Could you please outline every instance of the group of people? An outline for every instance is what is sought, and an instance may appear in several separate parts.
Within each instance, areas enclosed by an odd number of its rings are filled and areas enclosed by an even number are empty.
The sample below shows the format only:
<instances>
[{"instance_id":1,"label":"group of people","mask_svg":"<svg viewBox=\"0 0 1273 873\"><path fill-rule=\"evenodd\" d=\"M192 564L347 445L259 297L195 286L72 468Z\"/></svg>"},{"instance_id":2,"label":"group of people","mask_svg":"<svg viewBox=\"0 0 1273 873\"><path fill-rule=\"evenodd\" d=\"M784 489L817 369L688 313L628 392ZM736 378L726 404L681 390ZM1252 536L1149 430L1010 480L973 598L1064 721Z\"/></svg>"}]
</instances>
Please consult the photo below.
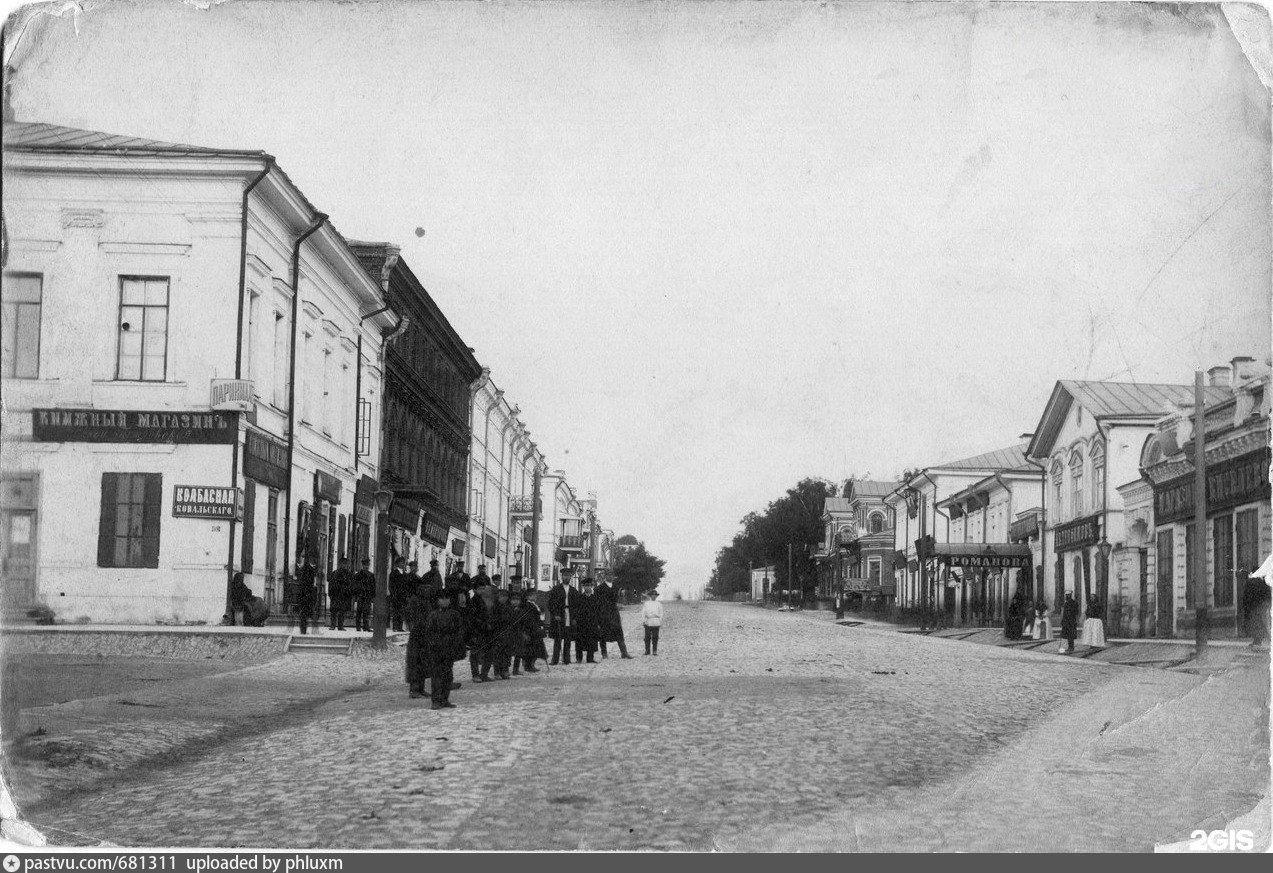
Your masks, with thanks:
<instances>
[{"instance_id":1,"label":"group of people","mask_svg":"<svg viewBox=\"0 0 1273 873\"><path fill-rule=\"evenodd\" d=\"M454 708L449 693L462 687L454 678L454 663L467 658L473 683L478 684L541 672L535 665L540 659L551 665L570 664L573 647L575 663L596 663L596 652L608 658L607 644L617 644L621 658L629 659L614 588L585 577L578 589L558 581L547 596L547 620L533 596L533 584L526 590L520 577L513 577L505 588L499 575L488 576L482 566L472 578L457 570L443 579L434 560L430 572L418 577L401 561L390 578L390 611L395 629L409 628L405 676L410 698L430 697L432 709ZM657 592L651 591L642 607L647 655L657 655L658 630L662 623L662 606L657 600ZM550 658L545 641L550 636L554 642Z\"/></svg>"},{"instance_id":2,"label":"group of people","mask_svg":"<svg viewBox=\"0 0 1273 873\"><path fill-rule=\"evenodd\" d=\"M1004 637L1009 640L1020 640L1024 639L1047 640L1052 637L1047 602L1041 598L1031 606L1023 590L1018 590L1009 603L1005 616ZM1088 600L1082 631L1082 642L1089 647L1102 648L1107 645L1104 629L1102 604L1099 598L1092 596ZM1072 653L1075 649L1075 641L1080 638L1079 622L1080 607L1072 592L1067 592L1061 610L1061 625L1062 651Z\"/></svg>"}]
</instances>

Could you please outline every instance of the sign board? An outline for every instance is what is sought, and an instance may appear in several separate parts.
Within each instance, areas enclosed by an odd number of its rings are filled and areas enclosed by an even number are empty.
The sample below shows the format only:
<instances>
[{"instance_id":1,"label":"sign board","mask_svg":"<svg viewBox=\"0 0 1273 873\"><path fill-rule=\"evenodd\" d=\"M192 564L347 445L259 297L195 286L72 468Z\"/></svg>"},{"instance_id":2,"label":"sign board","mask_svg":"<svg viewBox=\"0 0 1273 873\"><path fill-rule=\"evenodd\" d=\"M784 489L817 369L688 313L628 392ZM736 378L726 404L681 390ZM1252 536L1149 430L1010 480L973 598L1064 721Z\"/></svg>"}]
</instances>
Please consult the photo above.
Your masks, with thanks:
<instances>
[{"instance_id":1,"label":"sign board","mask_svg":"<svg viewBox=\"0 0 1273 873\"><path fill-rule=\"evenodd\" d=\"M289 486L287 445L282 441L258 431L248 429L245 435L243 471L246 477L278 490L286 490Z\"/></svg>"},{"instance_id":2,"label":"sign board","mask_svg":"<svg viewBox=\"0 0 1273 873\"><path fill-rule=\"evenodd\" d=\"M484 537L484 556L490 559L494 559L497 554L497 540L495 536L487 533Z\"/></svg>"},{"instance_id":3,"label":"sign board","mask_svg":"<svg viewBox=\"0 0 1273 873\"><path fill-rule=\"evenodd\" d=\"M340 505L342 489L341 479L316 469L314 476L314 495L316 500L322 500L334 505Z\"/></svg>"},{"instance_id":4,"label":"sign board","mask_svg":"<svg viewBox=\"0 0 1273 873\"><path fill-rule=\"evenodd\" d=\"M251 380L233 379L212 379L210 393L210 407L215 410L225 410L247 412L253 411L255 407L254 392L254 384Z\"/></svg>"},{"instance_id":5,"label":"sign board","mask_svg":"<svg viewBox=\"0 0 1273 873\"><path fill-rule=\"evenodd\" d=\"M356 485L354 500L355 519L361 524L371 525L374 519L375 509L375 494L379 487L377 481L364 473L360 478Z\"/></svg>"},{"instance_id":6,"label":"sign board","mask_svg":"<svg viewBox=\"0 0 1273 873\"><path fill-rule=\"evenodd\" d=\"M33 424L33 440L37 442L76 442L174 444L233 444L238 434L237 413L213 411L161 411L61 409L37 408L32 410Z\"/></svg>"},{"instance_id":7,"label":"sign board","mask_svg":"<svg viewBox=\"0 0 1273 873\"><path fill-rule=\"evenodd\" d=\"M1244 503L1267 500L1270 494L1270 484L1267 477L1271 450L1265 448L1209 466L1206 471L1206 510L1208 515L1226 510ZM1193 472L1154 489L1154 523L1160 525L1193 518L1195 513L1193 502Z\"/></svg>"},{"instance_id":8,"label":"sign board","mask_svg":"<svg viewBox=\"0 0 1273 873\"><path fill-rule=\"evenodd\" d=\"M232 520L241 520L243 509L243 490L226 486L203 486L174 484L172 517L183 518L202 518Z\"/></svg>"},{"instance_id":9,"label":"sign board","mask_svg":"<svg viewBox=\"0 0 1273 873\"><path fill-rule=\"evenodd\" d=\"M398 498L391 504L388 514L388 519L390 524L406 531L413 536L418 534L420 523L420 505L417 501Z\"/></svg>"},{"instance_id":10,"label":"sign board","mask_svg":"<svg viewBox=\"0 0 1273 873\"><path fill-rule=\"evenodd\" d=\"M869 579L863 578L845 578L843 581L843 589L846 591L864 591L869 590L872 586Z\"/></svg>"},{"instance_id":11,"label":"sign board","mask_svg":"<svg viewBox=\"0 0 1273 873\"><path fill-rule=\"evenodd\" d=\"M438 522L431 516L426 513L423 526L423 538L427 541L441 548L445 548L449 534L449 527Z\"/></svg>"},{"instance_id":12,"label":"sign board","mask_svg":"<svg viewBox=\"0 0 1273 873\"><path fill-rule=\"evenodd\" d=\"M1059 552L1079 549L1096 544L1100 536L1100 515L1092 515L1058 526L1054 529L1055 545L1055 551Z\"/></svg>"}]
</instances>

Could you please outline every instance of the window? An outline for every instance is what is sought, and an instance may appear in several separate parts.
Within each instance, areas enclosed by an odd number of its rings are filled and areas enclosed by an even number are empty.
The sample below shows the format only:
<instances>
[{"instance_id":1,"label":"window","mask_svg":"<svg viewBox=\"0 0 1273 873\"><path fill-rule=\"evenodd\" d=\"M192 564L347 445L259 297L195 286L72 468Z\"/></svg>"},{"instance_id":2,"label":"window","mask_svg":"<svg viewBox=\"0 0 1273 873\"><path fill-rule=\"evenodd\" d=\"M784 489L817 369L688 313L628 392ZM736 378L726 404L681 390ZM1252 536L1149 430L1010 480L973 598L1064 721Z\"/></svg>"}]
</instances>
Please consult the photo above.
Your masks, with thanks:
<instances>
[{"instance_id":1,"label":"window","mask_svg":"<svg viewBox=\"0 0 1273 873\"><path fill-rule=\"evenodd\" d=\"M121 293L117 369L116 376L117 380L164 381L166 377L169 281L166 277L121 277Z\"/></svg>"},{"instance_id":2,"label":"window","mask_svg":"<svg viewBox=\"0 0 1273 873\"><path fill-rule=\"evenodd\" d=\"M1092 468L1092 476L1093 484L1091 496L1091 511L1096 512L1102 510L1105 486L1105 459L1103 443L1098 440L1093 443L1090 453Z\"/></svg>"},{"instance_id":3,"label":"window","mask_svg":"<svg viewBox=\"0 0 1273 873\"><path fill-rule=\"evenodd\" d=\"M1159 532L1157 536L1156 556L1158 589L1158 601L1157 610L1160 630L1170 631L1172 627L1172 618L1174 610L1174 593L1175 589L1173 573L1174 563L1174 538L1172 529L1166 529Z\"/></svg>"},{"instance_id":4,"label":"window","mask_svg":"<svg viewBox=\"0 0 1273 873\"><path fill-rule=\"evenodd\" d=\"M279 490L270 488L268 492L267 507L267 522L265 546L266 599L268 603L276 603L275 590L277 550L278 534L278 520Z\"/></svg>"},{"instance_id":5,"label":"window","mask_svg":"<svg viewBox=\"0 0 1273 873\"><path fill-rule=\"evenodd\" d=\"M102 473L101 508L99 523L98 567L158 568L158 560L162 485L160 473Z\"/></svg>"},{"instance_id":6,"label":"window","mask_svg":"<svg viewBox=\"0 0 1273 873\"><path fill-rule=\"evenodd\" d=\"M288 395L288 381L290 377L290 341L287 318L285 314L276 310L274 314L273 329L272 403L277 408L282 409L286 408Z\"/></svg>"},{"instance_id":7,"label":"window","mask_svg":"<svg viewBox=\"0 0 1273 873\"><path fill-rule=\"evenodd\" d=\"M360 456L366 456L370 454L371 423L371 404L368 399L360 398L358 402L358 431L356 453Z\"/></svg>"},{"instance_id":8,"label":"window","mask_svg":"<svg viewBox=\"0 0 1273 873\"><path fill-rule=\"evenodd\" d=\"M1212 527L1213 549L1212 548L1213 564L1212 573L1214 602L1216 606L1229 606L1233 604L1233 585L1235 577L1233 559L1233 518L1230 514L1213 519Z\"/></svg>"},{"instance_id":9,"label":"window","mask_svg":"<svg viewBox=\"0 0 1273 873\"><path fill-rule=\"evenodd\" d=\"M1084 463L1082 453L1076 450L1071 455L1069 461L1071 484L1071 493L1070 516L1077 517L1084 513L1083 491L1083 469Z\"/></svg>"},{"instance_id":10,"label":"window","mask_svg":"<svg viewBox=\"0 0 1273 873\"><path fill-rule=\"evenodd\" d=\"M1235 542L1235 565L1238 569L1240 579L1245 580L1249 574L1259 568L1258 537L1258 512L1255 508L1236 513L1234 526Z\"/></svg>"},{"instance_id":11,"label":"window","mask_svg":"<svg viewBox=\"0 0 1273 873\"><path fill-rule=\"evenodd\" d=\"M884 516L880 513L873 513L869 516L868 529L871 534L877 534L882 532L884 525Z\"/></svg>"},{"instance_id":12,"label":"window","mask_svg":"<svg viewBox=\"0 0 1273 873\"><path fill-rule=\"evenodd\" d=\"M257 349L256 336L259 320L260 294L254 290L250 293L247 310L247 323L244 335L244 347L242 357L242 373L244 379L254 379L255 367L254 357Z\"/></svg>"},{"instance_id":13,"label":"window","mask_svg":"<svg viewBox=\"0 0 1273 873\"><path fill-rule=\"evenodd\" d=\"M1064 490L1063 485L1063 475L1064 467L1060 457L1054 460L1051 471L1054 494L1054 504L1053 508L1054 522L1060 522L1066 518L1063 505Z\"/></svg>"},{"instance_id":14,"label":"window","mask_svg":"<svg viewBox=\"0 0 1273 873\"><path fill-rule=\"evenodd\" d=\"M321 363L321 410L320 415L322 432L329 437L334 433L332 425L335 418L335 400L338 394L335 387L334 380L335 376L332 349L323 349Z\"/></svg>"},{"instance_id":15,"label":"window","mask_svg":"<svg viewBox=\"0 0 1273 873\"><path fill-rule=\"evenodd\" d=\"M873 557L868 560L868 578L870 587L878 587L881 583L881 559L877 557Z\"/></svg>"},{"instance_id":16,"label":"window","mask_svg":"<svg viewBox=\"0 0 1273 873\"><path fill-rule=\"evenodd\" d=\"M318 381L318 375L315 371L313 364L313 334L304 331L300 354L300 359L303 365L301 376L301 393L300 420L304 423L313 425L315 413L315 405L313 394Z\"/></svg>"},{"instance_id":17,"label":"window","mask_svg":"<svg viewBox=\"0 0 1273 873\"><path fill-rule=\"evenodd\" d=\"M0 320L3 331L3 364L2 375L7 378L38 378L41 312L42 304L42 276L38 274L5 274L3 284L3 309Z\"/></svg>"}]
</instances>

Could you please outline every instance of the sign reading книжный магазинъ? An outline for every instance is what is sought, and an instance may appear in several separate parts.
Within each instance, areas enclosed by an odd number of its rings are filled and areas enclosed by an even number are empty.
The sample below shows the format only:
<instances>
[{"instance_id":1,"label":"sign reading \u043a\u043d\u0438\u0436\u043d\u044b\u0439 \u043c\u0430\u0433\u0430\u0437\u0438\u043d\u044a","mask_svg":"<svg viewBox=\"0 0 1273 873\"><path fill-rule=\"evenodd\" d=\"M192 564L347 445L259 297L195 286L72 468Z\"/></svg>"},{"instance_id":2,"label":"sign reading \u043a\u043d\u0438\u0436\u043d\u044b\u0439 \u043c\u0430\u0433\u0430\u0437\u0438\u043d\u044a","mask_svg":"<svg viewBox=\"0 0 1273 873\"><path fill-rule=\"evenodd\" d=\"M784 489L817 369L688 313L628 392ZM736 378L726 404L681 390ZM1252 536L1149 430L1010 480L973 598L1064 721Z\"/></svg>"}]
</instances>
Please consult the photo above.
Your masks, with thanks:
<instances>
[{"instance_id":1,"label":"sign reading \u043a\u043d\u0438\u0436\u043d\u044b\u0439 \u043c\u0430\u0433\u0430\u0437\u0438\u043d\u044a","mask_svg":"<svg viewBox=\"0 0 1273 873\"><path fill-rule=\"evenodd\" d=\"M232 444L238 435L237 413L221 411L159 411L37 408L32 410L33 440L37 442L97 442L120 443Z\"/></svg>"}]
</instances>

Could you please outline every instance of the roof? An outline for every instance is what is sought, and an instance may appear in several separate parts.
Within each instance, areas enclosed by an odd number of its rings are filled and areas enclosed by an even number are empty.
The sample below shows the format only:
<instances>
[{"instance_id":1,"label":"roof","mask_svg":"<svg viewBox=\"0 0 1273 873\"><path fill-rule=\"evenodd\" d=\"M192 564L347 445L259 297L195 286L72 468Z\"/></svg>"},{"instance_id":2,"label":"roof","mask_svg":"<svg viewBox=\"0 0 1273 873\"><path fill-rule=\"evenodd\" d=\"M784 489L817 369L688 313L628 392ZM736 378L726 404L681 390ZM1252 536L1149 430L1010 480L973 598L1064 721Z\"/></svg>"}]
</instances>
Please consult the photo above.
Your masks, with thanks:
<instances>
[{"instance_id":1,"label":"roof","mask_svg":"<svg viewBox=\"0 0 1273 873\"><path fill-rule=\"evenodd\" d=\"M899 483L894 481L862 480L851 479L846 484L846 492L851 489L853 497L884 497L898 487Z\"/></svg>"},{"instance_id":2,"label":"roof","mask_svg":"<svg viewBox=\"0 0 1273 873\"><path fill-rule=\"evenodd\" d=\"M932 465L932 469L1022 471L1037 470L1037 468L1027 462L1025 452L1028 443L1020 443L1012 446L949 462Z\"/></svg>"},{"instance_id":3,"label":"roof","mask_svg":"<svg viewBox=\"0 0 1273 873\"><path fill-rule=\"evenodd\" d=\"M1134 416L1160 416L1175 405L1192 405L1194 397L1194 385L1061 380L1060 384L1092 414L1101 417ZM1204 402L1208 404L1222 401L1232 392L1227 387L1209 386L1204 389Z\"/></svg>"},{"instance_id":4,"label":"roof","mask_svg":"<svg viewBox=\"0 0 1273 873\"><path fill-rule=\"evenodd\" d=\"M824 499L823 512L848 512L851 508L852 499L841 497L828 497Z\"/></svg>"},{"instance_id":5,"label":"roof","mask_svg":"<svg viewBox=\"0 0 1273 873\"><path fill-rule=\"evenodd\" d=\"M203 147L43 123L15 122L4 122L3 131L4 149L20 151L71 151L217 155L269 157L264 151Z\"/></svg>"}]
</instances>

